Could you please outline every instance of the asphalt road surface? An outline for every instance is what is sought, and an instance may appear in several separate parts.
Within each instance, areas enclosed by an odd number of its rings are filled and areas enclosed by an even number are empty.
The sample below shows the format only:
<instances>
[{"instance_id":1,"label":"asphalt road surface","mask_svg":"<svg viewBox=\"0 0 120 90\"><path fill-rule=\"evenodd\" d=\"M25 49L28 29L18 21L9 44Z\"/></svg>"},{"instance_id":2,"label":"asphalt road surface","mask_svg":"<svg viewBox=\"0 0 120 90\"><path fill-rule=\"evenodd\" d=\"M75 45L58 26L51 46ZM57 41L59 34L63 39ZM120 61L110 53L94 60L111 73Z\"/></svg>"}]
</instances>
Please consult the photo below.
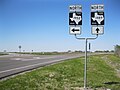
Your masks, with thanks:
<instances>
[{"instance_id":1,"label":"asphalt road surface","mask_svg":"<svg viewBox=\"0 0 120 90\"><path fill-rule=\"evenodd\" d=\"M79 57L84 56L84 53L75 54L74 52L74 54L70 54L56 55L38 55L40 56L34 55L27 55L23 54L25 55L13 54L8 55L0 56L0 79L2 79L9 76L20 73L21 72L27 71L28 70L32 70L32 69L47 65L61 61L70 59Z\"/></svg>"},{"instance_id":2,"label":"asphalt road surface","mask_svg":"<svg viewBox=\"0 0 120 90\"><path fill-rule=\"evenodd\" d=\"M47 65L58 62L60 61L69 59L78 57L83 56L84 56L84 52L83 54L72 54L56 55L38 55L40 56L34 55L27 55L23 54L25 55L13 54L8 55L0 56L0 79L16 74L21 72L33 69L39 67Z\"/></svg>"}]
</instances>

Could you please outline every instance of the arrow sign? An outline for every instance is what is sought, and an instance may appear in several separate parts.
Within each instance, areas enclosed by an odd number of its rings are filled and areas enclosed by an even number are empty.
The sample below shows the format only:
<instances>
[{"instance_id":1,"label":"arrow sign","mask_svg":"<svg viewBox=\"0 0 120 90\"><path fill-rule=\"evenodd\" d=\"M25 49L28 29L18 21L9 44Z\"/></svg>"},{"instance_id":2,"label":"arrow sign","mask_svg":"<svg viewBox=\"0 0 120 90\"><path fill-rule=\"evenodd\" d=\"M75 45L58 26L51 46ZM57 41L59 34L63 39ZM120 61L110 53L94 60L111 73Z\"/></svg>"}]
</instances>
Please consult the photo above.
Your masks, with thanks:
<instances>
[{"instance_id":1,"label":"arrow sign","mask_svg":"<svg viewBox=\"0 0 120 90\"><path fill-rule=\"evenodd\" d=\"M79 29L75 29L73 27L72 31L74 31L72 32L79 31Z\"/></svg>"},{"instance_id":2,"label":"arrow sign","mask_svg":"<svg viewBox=\"0 0 120 90\"><path fill-rule=\"evenodd\" d=\"M104 27L102 26L92 26L92 34L95 35L102 35L104 32Z\"/></svg>"},{"instance_id":3,"label":"arrow sign","mask_svg":"<svg viewBox=\"0 0 120 90\"><path fill-rule=\"evenodd\" d=\"M97 28L96 30L97 34L99 32L99 28Z\"/></svg>"},{"instance_id":4,"label":"arrow sign","mask_svg":"<svg viewBox=\"0 0 120 90\"><path fill-rule=\"evenodd\" d=\"M79 26L70 26L70 34L74 35L77 34L81 34L81 27Z\"/></svg>"}]
</instances>

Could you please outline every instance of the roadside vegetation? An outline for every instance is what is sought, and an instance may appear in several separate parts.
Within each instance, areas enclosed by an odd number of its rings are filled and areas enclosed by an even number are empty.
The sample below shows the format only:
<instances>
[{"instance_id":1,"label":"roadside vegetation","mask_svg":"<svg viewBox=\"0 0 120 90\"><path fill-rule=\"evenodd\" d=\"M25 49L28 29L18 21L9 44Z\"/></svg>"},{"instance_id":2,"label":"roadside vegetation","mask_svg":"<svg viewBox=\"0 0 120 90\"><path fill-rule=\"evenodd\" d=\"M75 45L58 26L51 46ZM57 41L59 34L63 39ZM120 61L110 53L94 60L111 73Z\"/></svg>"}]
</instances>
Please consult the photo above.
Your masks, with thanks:
<instances>
[{"instance_id":1,"label":"roadside vegetation","mask_svg":"<svg viewBox=\"0 0 120 90\"><path fill-rule=\"evenodd\" d=\"M28 52L22 51L24 52L10 52L12 53L21 54L25 54L38 55L57 55L70 54L75 54L84 53L84 51L78 51L76 50L74 51L69 50L65 52L56 52L58 51L50 52ZM108 51L110 50L102 51L96 50L98 51L92 52L89 53L114 53L114 50ZM89 52L89 51L88 50L88 52Z\"/></svg>"},{"instance_id":2,"label":"roadside vegetation","mask_svg":"<svg viewBox=\"0 0 120 90\"><path fill-rule=\"evenodd\" d=\"M7 53L0 52L0 56L5 55L10 55Z\"/></svg>"},{"instance_id":3,"label":"roadside vegetation","mask_svg":"<svg viewBox=\"0 0 120 90\"><path fill-rule=\"evenodd\" d=\"M78 58L69 60L56 64L37 69L30 72L27 72L23 74L18 75L12 78L10 78L6 80L1 80L0 83L0 90L79 90L83 85L84 79L83 81L84 73L84 57L80 57L82 58ZM107 54L105 55L101 55L89 56L88 59L88 64L87 69L88 67L87 74L88 79L87 84L87 86L93 90L104 90L108 89L113 90L120 90L120 79L119 75L120 67L120 58L117 56L111 54L107 55Z\"/></svg>"},{"instance_id":4,"label":"roadside vegetation","mask_svg":"<svg viewBox=\"0 0 120 90\"><path fill-rule=\"evenodd\" d=\"M119 56L120 58L120 45L116 45L115 48L115 54Z\"/></svg>"},{"instance_id":5,"label":"roadside vegetation","mask_svg":"<svg viewBox=\"0 0 120 90\"><path fill-rule=\"evenodd\" d=\"M63 55L63 54L70 54L70 53L73 54L73 53L80 53L80 52L14 52L18 54L32 54L32 55L60 55L60 54ZM82 52L81 53L82 53Z\"/></svg>"},{"instance_id":6,"label":"roadside vegetation","mask_svg":"<svg viewBox=\"0 0 120 90\"><path fill-rule=\"evenodd\" d=\"M16 52L19 54L26 54L39 55L55 55L62 54L64 53L54 52Z\"/></svg>"}]
</instances>

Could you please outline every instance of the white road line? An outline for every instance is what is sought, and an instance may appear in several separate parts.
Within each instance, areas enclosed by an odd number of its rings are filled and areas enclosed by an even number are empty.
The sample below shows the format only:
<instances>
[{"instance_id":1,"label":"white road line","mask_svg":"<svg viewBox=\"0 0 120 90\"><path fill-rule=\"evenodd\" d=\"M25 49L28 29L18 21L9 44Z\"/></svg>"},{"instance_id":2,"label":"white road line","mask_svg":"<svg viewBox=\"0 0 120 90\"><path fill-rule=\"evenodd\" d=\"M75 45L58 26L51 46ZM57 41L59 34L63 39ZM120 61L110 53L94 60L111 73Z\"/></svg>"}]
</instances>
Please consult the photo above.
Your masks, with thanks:
<instances>
[{"instance_id":1,"label":"white road line","mask_svg":"<svg viewBox=\"0 0 120 90\"><path fill-rule=\"evenodd\" d=\"M49 59L54 58L56 57L41 57L43 58L39 57L33 57L33 59L24 59L20 61L27 61L36 60L45 59Z\"/></svg>"},{"instance_id":2,"label":"white road line","mask_svg":"<svg viewBox=\"0 0 120 90\"><path fill-rule=\"evenodd\" d=\"M11 60L21 60L23 58L11 58Z\"/></svg>"},{"instance_id":3,"label":"white road line","mask_svg":"<svg viewBox=\"0 0 120 90\"><path fill-rule=\"evenodd\" d=\"M41 57L43 58L39 57L27 58L11 58L11 60L15 60L26 61L36 60L41 59L48 59L55 58L55 56L53 57Z\"/></svg>"},{"instance_id":4,"label":"white road line","mask_svg":"<svg viewBox=\"0 0 120 90\"><path fill-rule=\"evenodd\" d=\"M46 62L42 63L39 63L35 64L22 67L11 69L3 71L0 71L0 73L3 73L12 71L22 69L34 66L45 64L47 64L60 61L63 60L70 59L68 58L64 58L66 59L62 59L51 61Z\"/></svg>"}]
</instances>

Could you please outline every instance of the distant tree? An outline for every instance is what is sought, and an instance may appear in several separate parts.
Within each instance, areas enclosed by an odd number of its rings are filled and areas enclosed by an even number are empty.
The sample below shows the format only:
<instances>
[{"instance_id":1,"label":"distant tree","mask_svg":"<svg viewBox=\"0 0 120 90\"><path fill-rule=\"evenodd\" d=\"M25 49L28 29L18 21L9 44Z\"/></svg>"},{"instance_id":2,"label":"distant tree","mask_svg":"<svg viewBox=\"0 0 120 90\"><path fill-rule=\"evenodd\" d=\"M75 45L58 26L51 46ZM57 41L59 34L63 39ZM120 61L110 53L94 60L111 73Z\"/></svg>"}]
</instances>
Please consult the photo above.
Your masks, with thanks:
<instances>
[{"instance_id":1,"label":"distant tree","mask_svg":"<svg viewBox=\"0 0 120 90\"><path fill-rule=\"evenodd\" d=\"M119 56L120 56L120 46L118 45L116 45L114 49L115 49L115 54Z\"/></svg>"},{"instance_id":2,"label":"distant tree","mask_svg":"<svg viewBox=\"0 0 120 90\"><path fill-rule=\"evenodd\" d=\"M69 50L68 49L68 53L71 53L73 51Z\"/></svg>"},{"instance_id":3,"label":"distant tree","mask_svg":"<svg viewBox=\"0 0 120 90\"><path fill-rule=\"evenodd\" d=\"M78 53L82 53L83 51L78 50L80 51L75 50L74 52Z\"/></svg>"},{"instance_id":4,"label":"distant tree","mask_svg":"<svg viewBox=\"0 0 120 90\"><path fill-rule=\"evenodd\" d=\"M109 51L113 53L115 51L113 50Z\"/></svg>"},{"instance_id":5,"label":"distant tree","mask_svg":"<svg viewBox=\"0 0 120 90\"><path fill-rule=\"evenodd\" d=\"M105 52L103 51L97 50L94 52Z\"/></svg>"},{"instance_id":6,"label":"distant tree","mask_svg":"<svg viewBox=\"0 0 120 90\"><path fill-rule=\"evenodd\" d=\"M75 52L81 52L76 50L75 50Z\"/></svg>"},{"instance_id":7,"label":"distant tree","mask_svg":"<svg viewBox=\"0 0 120 90\"><path fill-rule=\"evenodd\" d=\"M8 51L4 50L4 54L5 53Z\"/></svg>"},{"instance_id":8,"label":"distant tree","mask_svg":"<svg viewBox=\"0 0 120 90\"><path fill-rule=\"evenodd\" d=\"M110 51L108 50L103 51L106 52L106 53Z\"/></svg>"}]
</instances>

